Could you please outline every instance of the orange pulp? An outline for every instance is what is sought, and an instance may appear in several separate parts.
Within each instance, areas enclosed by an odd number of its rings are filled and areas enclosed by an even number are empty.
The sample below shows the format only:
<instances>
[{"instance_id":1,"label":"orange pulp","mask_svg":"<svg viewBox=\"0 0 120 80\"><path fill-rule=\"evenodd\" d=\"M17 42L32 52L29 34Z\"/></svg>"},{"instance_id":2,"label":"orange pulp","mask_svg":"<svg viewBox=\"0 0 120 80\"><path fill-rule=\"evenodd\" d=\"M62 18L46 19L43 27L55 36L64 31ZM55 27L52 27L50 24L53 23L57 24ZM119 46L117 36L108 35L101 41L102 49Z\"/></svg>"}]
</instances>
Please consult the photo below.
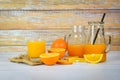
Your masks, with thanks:
<instances>
[{"instance_id":1,"label":"orange pulp","mask_svg":"<svg viewBox=\"0 0 120 80\"><path fill-rule=\"evenodd\" d=\"M84 45L68 45L68 55L71 56L76 56L83 57L85 49L84 51Z\"/></svg>"},{"instance_id":2,"label":"orange pulp","mask_svg":"<svg viewBox=\"0 0 120 80\"><path fill-rule=\"evenodd\" d=\"M39 58L40 54L45 53L46 49L45 51L46 47L44 46L46 45L45 41L31 41L29 42L28 43L28 57L33 58Z\"/></svg>"}]
</instances>

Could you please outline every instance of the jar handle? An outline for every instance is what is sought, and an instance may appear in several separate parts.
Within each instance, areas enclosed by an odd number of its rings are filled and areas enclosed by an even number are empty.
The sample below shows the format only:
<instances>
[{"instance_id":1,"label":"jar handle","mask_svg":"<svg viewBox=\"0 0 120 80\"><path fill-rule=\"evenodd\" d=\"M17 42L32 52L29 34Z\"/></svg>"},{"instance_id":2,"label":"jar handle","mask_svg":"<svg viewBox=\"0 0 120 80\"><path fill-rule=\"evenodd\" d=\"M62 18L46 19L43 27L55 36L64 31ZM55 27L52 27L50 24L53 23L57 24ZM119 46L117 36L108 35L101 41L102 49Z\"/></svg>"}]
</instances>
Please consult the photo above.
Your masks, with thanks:
<instances>
[{"instance_id":1,"label":"jar handle","mask_svg":"<svg viewBox=\"0 0 120 80\"><path fill-rule=\"evenodd\" d=\"M70 34L66 35L64 35L64 39L68 44L68 38L72 35Z\"/></svg>"},{"instance_id":2,"label":"jar handle","mask_svg":"<svg viewBox=\"0 0 120 80\"><path fill-rule=\"evenodd\" d=\"M109 34L109 41L107 45L105 53L106 52L107 54L110 50L111 44L111 36Z\"/></svg>"}]
</instances>

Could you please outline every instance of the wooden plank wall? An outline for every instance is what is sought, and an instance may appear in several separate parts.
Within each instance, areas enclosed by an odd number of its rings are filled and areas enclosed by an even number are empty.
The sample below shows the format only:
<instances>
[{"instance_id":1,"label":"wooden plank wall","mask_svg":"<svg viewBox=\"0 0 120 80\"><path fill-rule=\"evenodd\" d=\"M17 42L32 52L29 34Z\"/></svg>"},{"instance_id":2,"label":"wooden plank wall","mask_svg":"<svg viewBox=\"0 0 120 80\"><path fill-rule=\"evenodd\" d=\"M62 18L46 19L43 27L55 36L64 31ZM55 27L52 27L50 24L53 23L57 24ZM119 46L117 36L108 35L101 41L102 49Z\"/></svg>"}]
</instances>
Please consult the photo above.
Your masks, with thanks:
<instances>
[{"instance_id":1,"label":"wooden plank wall","mask_svg":"<svg viewBox=\"0 0 120 80\"><path fill-rule=\"evenodd\" d=\"M76 25L83 25L87 29L89 20L90 21L100 21L103 14L104 13L106 13L107 14L104 21L105 21L104 28L105 26L105 31L106 35L112 35L112 45L111 50L120 50L120 0L0 0L0 52L17 51L26 52L27 50L26 44L28 40L30 40L34 38L40 38L46 40L47 44L47 47L49 47L52 41L57 38L59 37L63 37L72 31L70 31L71 26Z\"/></svg>"}]
</instances>

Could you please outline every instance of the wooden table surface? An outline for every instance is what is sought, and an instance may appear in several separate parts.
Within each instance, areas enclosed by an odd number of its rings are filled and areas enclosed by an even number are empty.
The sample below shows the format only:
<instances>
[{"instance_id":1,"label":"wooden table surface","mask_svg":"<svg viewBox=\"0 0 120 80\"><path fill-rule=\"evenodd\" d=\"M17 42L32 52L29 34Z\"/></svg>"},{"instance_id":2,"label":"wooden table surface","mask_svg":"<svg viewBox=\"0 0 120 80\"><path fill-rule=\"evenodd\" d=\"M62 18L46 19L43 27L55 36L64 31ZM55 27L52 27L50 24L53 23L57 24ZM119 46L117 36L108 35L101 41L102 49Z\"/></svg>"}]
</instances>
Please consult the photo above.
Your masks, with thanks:
<instances>
[{"instance_id":1,"label":"wooden table surface","mask_svg":"<svg viewBox=\"0 0 120 80\"><path fill-rule=\"evenodd\" d=\"M120 51L112 51L108 53L107 57L107 61L103 63L96 64L82 63L75 63L71 65L59 65L49 66L43 65L35 66L31 66L24 64L15 63L9 62L8 58L14 57L15 56L21 54L21 52L1 52L0 55L0 80L120 80Z\"/></svg>"}]
</instances>

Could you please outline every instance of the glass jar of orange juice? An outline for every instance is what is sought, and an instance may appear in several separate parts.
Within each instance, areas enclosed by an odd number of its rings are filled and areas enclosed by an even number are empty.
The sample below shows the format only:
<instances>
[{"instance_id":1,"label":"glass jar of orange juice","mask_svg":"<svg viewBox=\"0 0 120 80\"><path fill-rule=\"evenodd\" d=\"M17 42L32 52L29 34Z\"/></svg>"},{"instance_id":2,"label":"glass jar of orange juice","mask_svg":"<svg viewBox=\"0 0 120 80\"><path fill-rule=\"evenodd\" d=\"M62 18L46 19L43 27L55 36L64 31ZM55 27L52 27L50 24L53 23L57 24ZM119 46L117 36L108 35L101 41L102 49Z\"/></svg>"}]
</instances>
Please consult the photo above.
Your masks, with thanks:
<instances>
[{"instance_id":1,"label":"glass jar of orange juice","mask_svg":"<svg viewBox=\"0 0 120 80\"><path fill-rule=\"evenodd\" d=\"M84 53L84 48L86 40L85 38L84 27L82 26L73 26L72 29L72 33L69 35L68 40L68 55L71 56L76 56L83 57Z\"/></svg>"},{"instance_id":2,"label":"glass jar of orange juice","mask_svg":"<svg viewBox=\"0 0 120 80\"><path fill-rule=\"evenodd\" d=\"M89 57L91 55L92 58L96 58L98 56L95 55L101 54L103 54L103 58L102 56L101 61L102 62L106 61L106 52L107 54L106 48L109 48L111 41L111 36L109 36L109 41L108 45L107 45L104 32L104 22L88 22L88 26L89 24L88 28L87 43L85 46L85 54L90 54ZM94 60L96 59L91 59ZM93 56L97 56L95 57Z\"/></svg>"},{"instance_id":3,"label":"glass jar of orange juice","mask_svg":"<svg viewBox=\"0 0 120 80\"><path fill-rule=\"evenodd\" d=\"M46 49L46 42L43 40L38 39L34 38L34 39L28 41L27 45L28 49L28 57L31 58L39 58L40 54L45 53Z\"/></svg>"}]
</instances>

